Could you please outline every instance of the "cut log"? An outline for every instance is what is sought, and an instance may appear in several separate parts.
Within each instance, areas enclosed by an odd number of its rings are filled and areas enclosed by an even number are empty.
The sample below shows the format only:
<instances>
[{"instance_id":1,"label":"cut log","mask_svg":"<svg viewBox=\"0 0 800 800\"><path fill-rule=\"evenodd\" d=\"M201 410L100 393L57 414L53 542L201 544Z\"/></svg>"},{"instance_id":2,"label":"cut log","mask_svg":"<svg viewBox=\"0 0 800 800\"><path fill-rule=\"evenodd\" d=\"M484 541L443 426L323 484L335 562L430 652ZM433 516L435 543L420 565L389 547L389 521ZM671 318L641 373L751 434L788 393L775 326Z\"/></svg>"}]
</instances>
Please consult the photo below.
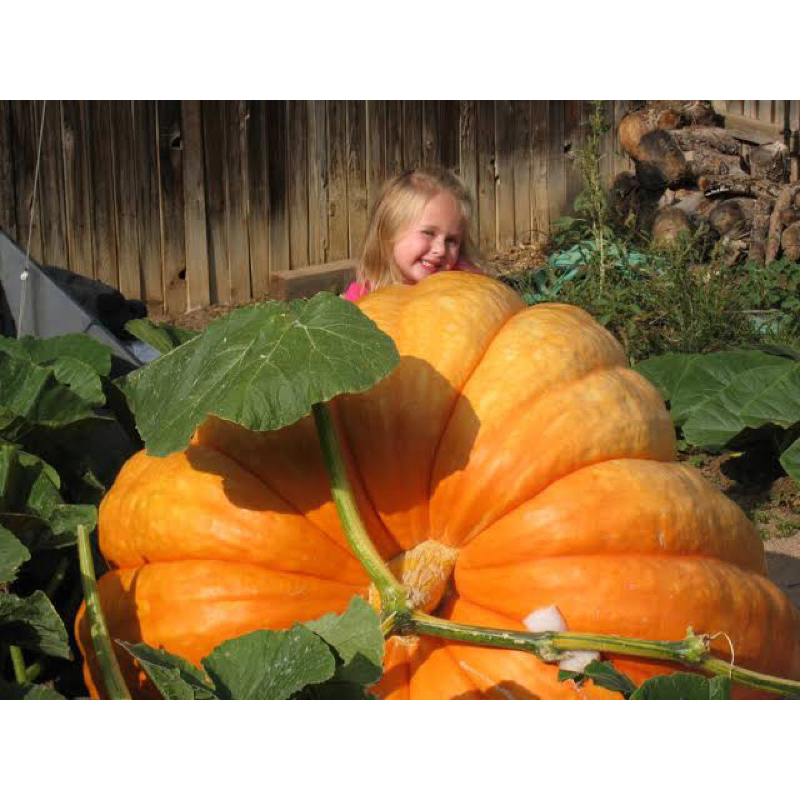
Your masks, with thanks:
<instances>
[{"instance_id":1,"label":"cut log","mask_svg":"<svg viewBox=\"0 0 800 800\"><path fill-rule=\"evenodd\" d=\"M685 156L669 132L658 128L643 135L640 139L636 158L636 176L643 187L655 191L663 191L666 187L677 188L687 181L687 168Z\"/></svg>"},{"instance_id":2,"label":"cut log","mask_svg":"<svg viewBox=\"0 0 800 800\"><path fill-rule=\"evenodd\" d=\"M718 202L708 217L709 223L721 236L726 235L736 237L746 234L752 227L757 201L751 198L733 198Z\"/></svg>"},{"instance_id":3,"label":"cut log","mask_svg":"<svg viewBox=\"0 0 800 800\"><path fill-rule=\"evenodd\" d=\"M657 244L668 245L675 243L679 240L682 234L691 234L692 226L686 213L676 206L670 206L659 210L654 219L652 231L652 241Z\"/></svg>"},{"instance_id":4,"label":"cut log","mask_svg":"<svg viewBox=\"0 0 800 800\"><path fill-rule=\"evenodd\" d=\"M788 148L780 141L753 148L747 155L747 165L752 176L757 179L763 179L783 183L788 175Z\"/></svg>"},{"instance_id":5,"label":"cut log","mask_svg":"<svg viewBox=\"0 0 800 800\"><path fill-rule=\"evenodd\" d=\"M686 160L686 170L688 177L695 182L704 175L719 176L742 177L747 175L741 167L739 155L727 155L699 144L696 149L683 152Z\"/></svg>"},{"instance_id":6,"label":"cut log","mask_svg":"<svg viewBox=\"0 0 800 800\"><path fill-rule=\"evenodd\" d=\"M640 160L639 151L641 139L648 133L657 129L666 130L671 130L677 127L681 122L680 112L670 107L660 108L656 105L627 113L619 123L618 134L621 147L633 160Z\"/></svg>"},{"instance_id":7,"label":"cut log","mask_svg":"<svg viewBox=\"0 0 800 800\"><path fill-rule=\"evenodd\" d=\"M781 246L784 257L792 261L800 261L800 222L794 222L785 229L781 237Z\"/></svg>"},{"instance_id":8,"label":"cut log","mask_svg":"<svg viewBox=\"0 0 800 800\"><path fill-rule=\"evenodd\" d=\"M763 198L774 201L780 191L780 187L768 181L756 179L751 176L702 176L697 181L698 187L709 197L718 196Z\"/></svg>"},{"instance_id":9,"label":"cut log","mask_svg":"<svg viewBox=\"0 0 800 800\"><path fill-rule=\"evenodd\" d=\"M711 127L688 127L673 131L672 135L681 149L685 151L695 150L699 147L710 148L724 154L738 157L741 153L742 143L727 132L723 128Z\"/></svg>"},{"instance_id":10,"label":"cut log","mask_svg":"<svg viewBox=\"0 0 800 800\"><path fill-rule=\"evenodd\" d=\"M680 110L682 119L690 125L699 126L712 126L720 123L720 119L709 101L699 101L695 100L684 104Z\"/></svg>"},{"instance_id":11,"label":"cut log","mask_svg":"<svg viewBox=\"0 0 800 800\"><path fill-rule=\"evenodd\" d=\"M756 199L755 209L751 232L749 252L749 257L757 263L763 265L765 261L766 242L773 203L768 198Z\"/></svg>"},{"instance_id":12,"label":"cut log","mask_svg":"<svg viewBox=\"0 0 800 800\"><path fill-rule=\"evenodd\" d=\"M795 222L800 221L800 208L796 205L792 205L781 212L781 224L784 229ZM800 197L800 192L795 197L795 203Z\"/></svg>"},{"instance_id":13,"label":"cut log","mask_svg":"<svg viewBox=\"0 0 800 800\"><path fill-rule=\"evenodd\" d=\"M767 237L765 253L765 263L769 263L777 258L781 245L781 239L782 227L781 222L782 212L789 208L793 203L795 197L800 191L800 184L795 184L783 187L776 200L770 216L768 233Z\"/></svg>"},{"instance_id":14,"label":"cut log","mask_svg":"<svg viewBox=\"0 0 800 800\"><path fill-rule=\"evenodd\" d=\"M683 191L676 193L677 202L673 206L684 212L691 221L696 224L698 218L706 217L711 211L715 205L715 202L706 198L703 192L699 190L691 190L693 191L681 190Z\"/></svg>"}]
</instances>

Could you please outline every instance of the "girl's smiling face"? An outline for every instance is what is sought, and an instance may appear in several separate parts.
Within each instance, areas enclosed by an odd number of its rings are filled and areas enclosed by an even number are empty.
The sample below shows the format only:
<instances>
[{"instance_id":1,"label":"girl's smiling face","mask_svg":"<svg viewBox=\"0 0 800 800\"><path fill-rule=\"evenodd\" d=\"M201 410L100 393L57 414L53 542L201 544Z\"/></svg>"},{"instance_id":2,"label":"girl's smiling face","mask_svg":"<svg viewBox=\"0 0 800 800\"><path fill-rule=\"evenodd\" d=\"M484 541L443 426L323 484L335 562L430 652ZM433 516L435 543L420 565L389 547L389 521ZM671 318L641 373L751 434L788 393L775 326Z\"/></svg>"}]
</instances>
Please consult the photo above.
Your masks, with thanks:
<instances>
[{"instance_id":1,"label":"girl's smiling face","mask_svg":"<svg viewBox=\"0 0 800 800\"><path fill-rule=\"evenodd\" d=\"M463 232L463 220L460 204L450 192L440 192L427 202L418 220L397 237L393 249L393 257L405 283L413 284L438 271L451 269L458 263Z\"/></svg>"}]
</instances>

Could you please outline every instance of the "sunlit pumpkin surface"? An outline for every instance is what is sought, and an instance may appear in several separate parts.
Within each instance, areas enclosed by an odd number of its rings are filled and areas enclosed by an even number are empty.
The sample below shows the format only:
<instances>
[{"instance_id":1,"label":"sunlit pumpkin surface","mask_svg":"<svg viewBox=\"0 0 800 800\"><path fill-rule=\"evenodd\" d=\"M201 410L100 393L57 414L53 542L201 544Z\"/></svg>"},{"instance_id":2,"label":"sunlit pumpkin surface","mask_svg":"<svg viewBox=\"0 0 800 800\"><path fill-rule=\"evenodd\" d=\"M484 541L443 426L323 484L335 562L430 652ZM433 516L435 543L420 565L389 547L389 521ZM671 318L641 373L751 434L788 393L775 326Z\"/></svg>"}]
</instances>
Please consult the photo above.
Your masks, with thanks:
<instances>
[{"instance_id":1,"label":"sunlit pumpkin surface","mask_svg":"<svg viewBox=\"0 0 800 800\"><path fill-rule=\"evenodd\" d=\"M405 580L417 605L456 622L524 631L523 620L535 610L556 604L571 630L656 639L681 639L688 631L728 634L737 664L784 677L800 678L800 616L785 595L765 577L764 547L743 512L688 466L676 464L674 429L658 391L630 368L618 342L581 309L553 303L527 308L514 292L492 279L456 272L433 276L412 287L394 287L367 295L359 307L394 339L402 359L396 371L369 392L340 398L332 404L365 524L382 555ZM257 434L211 417L199 430L187 451L161 459L139 453L128 462L100 507L99 545L113 569L99 581L112 638L159 646L197 663L219 643L258 628L280 628L345 609L354 593L369 597L369 581L347 544L337 517L312 420L308 418L280 432ZM373 690L384 698L613 698L619 695L592 685L557 681L558 668L529 654L469 646L426 637L394 637L387 642L384 677ZM636 681L676 667L616 658L614 663ZM130 684L145 693L152 688L130 660L120 656ZM90 656L84 671L93 696L98 696L96 665ZM723 658L731 657L727 639L718 637L713 648ZM76 627L84 655L87 627L82 612Z\"/></svg>"}]
</instances>

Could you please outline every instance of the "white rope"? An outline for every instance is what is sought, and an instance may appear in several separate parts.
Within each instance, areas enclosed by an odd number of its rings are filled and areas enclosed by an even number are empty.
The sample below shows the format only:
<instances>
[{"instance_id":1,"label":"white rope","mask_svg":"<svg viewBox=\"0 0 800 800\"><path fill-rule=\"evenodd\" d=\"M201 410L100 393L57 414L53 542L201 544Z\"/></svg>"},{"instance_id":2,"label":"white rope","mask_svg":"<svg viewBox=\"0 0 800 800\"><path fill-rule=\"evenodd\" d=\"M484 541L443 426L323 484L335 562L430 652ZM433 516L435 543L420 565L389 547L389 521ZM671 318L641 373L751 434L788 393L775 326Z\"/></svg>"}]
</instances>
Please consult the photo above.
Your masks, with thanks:
<instances>
[{"instance_id":1,"label":"white rope","mask_svg":"<svg viewBox=\"0 0 800 800\"><path fill-rule=\"evenodd\" d=\"M17 329L17 339L21 338L23 334L23 322L26 305L28 280L29 274L30 252L32 233L36 204L37 190L45 117L46 105L47 101L43 100L41 119L38 141L32 194L29 212L29 226L23 271L20 275L21 286L20 293L20 305Z\"/></svg>"}]
</instances>

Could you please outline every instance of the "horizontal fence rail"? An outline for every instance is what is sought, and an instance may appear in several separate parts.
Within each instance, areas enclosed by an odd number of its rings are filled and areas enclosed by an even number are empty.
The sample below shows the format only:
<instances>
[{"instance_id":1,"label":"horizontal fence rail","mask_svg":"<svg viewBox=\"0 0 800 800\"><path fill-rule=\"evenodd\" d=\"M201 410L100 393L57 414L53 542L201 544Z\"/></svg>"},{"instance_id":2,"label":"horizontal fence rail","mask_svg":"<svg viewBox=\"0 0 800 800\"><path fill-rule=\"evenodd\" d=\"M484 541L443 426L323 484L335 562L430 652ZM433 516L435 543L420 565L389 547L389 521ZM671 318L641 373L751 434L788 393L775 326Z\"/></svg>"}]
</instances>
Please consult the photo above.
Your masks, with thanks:
<instances>
[{"instance_id":1,"label":"horizontal fence rail","mask_svg":"<svg viewBox=\"0 0 800 800\"><path fill-rule=\"evenodd\" d=\"M25 248L30 225L32 258L117 287L128 297L144 300L151 312L180 313L213 304L237 304L268 295L271 272L357 257L364 237L369 209L384 181L407 167L441 166L458 172L476 199L475 238L484 254L537 240L557 217L569 212L582 184L574 155L582 145L592 107L589 101L497 101L48 101L0 101L0 227ZM602 101L610 130L604 143L603 168L607 180L631 165L619 149L615 128L631 101ZM36 205L31 206L39 129L45 115Z\"/></svg>"}]
</instances>

